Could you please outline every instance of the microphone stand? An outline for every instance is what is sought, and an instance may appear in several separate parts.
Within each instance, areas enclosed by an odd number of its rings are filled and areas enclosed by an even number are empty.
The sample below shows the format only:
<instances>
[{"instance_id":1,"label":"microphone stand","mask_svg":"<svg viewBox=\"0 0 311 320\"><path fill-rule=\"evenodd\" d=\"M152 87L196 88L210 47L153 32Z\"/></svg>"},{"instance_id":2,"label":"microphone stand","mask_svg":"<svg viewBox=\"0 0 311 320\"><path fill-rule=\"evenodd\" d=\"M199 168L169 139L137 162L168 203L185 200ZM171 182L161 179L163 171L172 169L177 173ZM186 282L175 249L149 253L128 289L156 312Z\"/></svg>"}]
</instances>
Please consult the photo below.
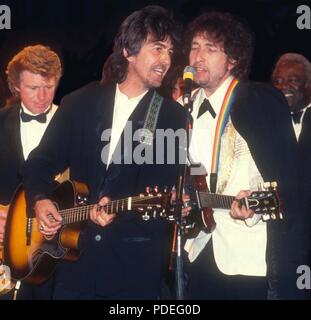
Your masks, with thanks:
<instances>
[{"instance_id":1,"label":"microphone stand","mask_svg":"<svg viewBox=\"0 0 311 320\"><path fill-rule=\"evenodd\" d=\"M174 238L175 236L174 243L176 244L175 255L176 253L175 266L175 290L177 300L183 300L184 298L185 285L184 276L183 258L182 251L182 236L184 233L184 226L182 214L183 199L182 199L187 169L187 165L185 160L185 163L180 165L179 174L178 179L176 185L176 202L174 210L174 215L176 220L175 225L175 229ZM191 115L192 109L192 102L190 98L186 97L184 100L184 106L187 110L186 133L186 139L187 137L186 145L187 159L189 154L189 132L192 125Z\"/></svg>"}]
</instances>

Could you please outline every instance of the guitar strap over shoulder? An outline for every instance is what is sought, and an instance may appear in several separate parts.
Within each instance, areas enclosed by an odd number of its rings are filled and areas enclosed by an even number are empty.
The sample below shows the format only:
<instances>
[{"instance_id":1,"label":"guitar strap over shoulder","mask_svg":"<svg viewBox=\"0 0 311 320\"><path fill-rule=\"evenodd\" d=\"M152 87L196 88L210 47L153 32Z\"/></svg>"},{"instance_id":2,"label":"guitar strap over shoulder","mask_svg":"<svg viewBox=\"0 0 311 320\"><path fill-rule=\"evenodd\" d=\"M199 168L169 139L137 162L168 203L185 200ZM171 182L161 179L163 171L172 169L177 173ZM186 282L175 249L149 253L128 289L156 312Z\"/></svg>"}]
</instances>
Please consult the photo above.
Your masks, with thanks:
<instances>
[{"instance_id":1,"label":"guitar strap over shoulder","mask_svg":"<svg viewBox=\"0 0 311 320\"><path fill-rule=\"evenodd\" d=\"M143 128L140 131L139 138L139 142L143 144L150 145L148 146L152 145L154 135L157 125L159 115L163 101L163 97L161 96L155 91L150 102L148 109L146 113L144 124Z\"/></svg>"}]
</instances>

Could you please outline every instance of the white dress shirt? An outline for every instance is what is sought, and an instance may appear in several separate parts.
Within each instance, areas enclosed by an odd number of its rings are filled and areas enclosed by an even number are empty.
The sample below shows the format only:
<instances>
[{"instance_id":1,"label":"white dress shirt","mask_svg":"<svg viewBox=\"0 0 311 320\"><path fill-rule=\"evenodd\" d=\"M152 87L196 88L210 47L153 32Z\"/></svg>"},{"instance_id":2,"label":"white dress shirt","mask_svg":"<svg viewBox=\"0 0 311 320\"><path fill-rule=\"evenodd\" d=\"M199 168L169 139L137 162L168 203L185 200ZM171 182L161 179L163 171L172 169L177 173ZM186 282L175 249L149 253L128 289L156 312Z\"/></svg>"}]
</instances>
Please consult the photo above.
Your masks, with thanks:
<instances>
[{"instance_id":1,"label":"white dress shirt","mask_svg":"<svg viewBox=\"0 0 311 320\"><path fill-rule=\"evenodd\" d=\"M247 275L266 276L266 270L265 256L266 246L266 225L257 214L253 218L243 221L231 218L229 210L221 209L214 209L214 218L217 224L213 234L208 234L202 232L194 239L187 240L185 247L189 254L190 261L194 261L198 255L212 237L215 260L220 271L228 275ZM229 77L208 99L216 113L216 117L214 120L209 112L206 112L197 119L198 110L202 102L206 97L204 89L199 89L193 104L193 128L189 151L192 161L199 162L203 164L209 174L210 173L215 130L219 114L225 94L233 78ZM240 190L257 190L258 184L263 182L262 178L250 153L249 149L245 140L235 131L236 135L233 158L227 169L220 165L219 170L228 170L228 179L222 194L235 196ZM224 142L221 146L221 155L226 152ZM209 187L209 175L206 180ZM221 172L217 175L220 177Z\"/></svg>"},{"instance_id":2,"label":"white dress shirt","mask_svg":"<svg viewBox=\"0 0 311 320\"><path fill-rule=\"evenodd\" d=\"M311 103L308 105L302 110L303 112L301 116L300 121L299 123L295 123L292 119L292 122L294 129L297 141L299 140L300 135L302 128L302 124L306 110L307 110L307 108L311 107Z\"/></svg>"},{"instance_id":3,"label":"white dress shirt","mask_svg":"<svg viewBox=\"0 0 311 320\"><path fill-rule=\"evenodd\" d=\"M140 101L143 97L148 91L146 91L140 95L136 97L130 99L124 94L120 91L118 83L116 89L112 126L110 143L108 159L107 164L107 169L110 163L114 152L127 122L134 110Z\"/></svg>"},{"instance_id":4,"label":"white dress shirt","mask_svg":"<svg viewBox=\"0 0 311 320\"><path fill-rule=\"evenodd\" d=\"M20 127L21 141L23 152L24 158L26 161L31 151L38 146L47 127L55 113L58 107L54 104L51 104L51 110L47 114L47 119L46 123L40 123L36 120L32 120L28 122L24 122L20 120ZM35 115L28 110L22 102L21 107L26 114Z\"/></svg>"}]
</instances>

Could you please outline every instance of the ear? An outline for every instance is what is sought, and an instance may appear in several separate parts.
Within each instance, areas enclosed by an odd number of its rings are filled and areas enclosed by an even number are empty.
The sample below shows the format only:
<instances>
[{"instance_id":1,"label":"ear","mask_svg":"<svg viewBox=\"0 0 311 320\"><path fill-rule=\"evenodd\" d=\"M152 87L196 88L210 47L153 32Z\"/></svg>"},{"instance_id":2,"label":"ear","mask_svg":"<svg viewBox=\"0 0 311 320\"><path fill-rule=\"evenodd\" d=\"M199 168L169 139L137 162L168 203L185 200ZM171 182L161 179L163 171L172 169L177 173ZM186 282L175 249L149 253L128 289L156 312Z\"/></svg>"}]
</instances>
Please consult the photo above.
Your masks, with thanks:
<instances>
[{"instance_id":1,"label":"ear","mask_svg":"<svg viewBox=\"0 0 311 320\"><path fill-rule=\"evenodd\" d=\"M20 92L20 89L16 86L14 86L14 89L18 92Z\"/></svg>"},{"instance_id":2,"label":"ear","mask_svg":"<svg viewBox=\"0 0 311 320\"><path fill-rule=\"evenodd\" d=\"M129 56L129 54L127 50L128 49L123 48L123 54L126 59L130 62L133 61L133 56Z\"/></svg>"},{"instance_id":3,"label":"ear","mask_svg":"<svg viewBox=\"0 0 311 320\"><path fill-rule=\"evenodd\" d=\"M229 58L228 61L229 62L228 65L228 70L231 72L233 68L237 65L237 61L231 58Z\"/></svg>"}]
</instances>

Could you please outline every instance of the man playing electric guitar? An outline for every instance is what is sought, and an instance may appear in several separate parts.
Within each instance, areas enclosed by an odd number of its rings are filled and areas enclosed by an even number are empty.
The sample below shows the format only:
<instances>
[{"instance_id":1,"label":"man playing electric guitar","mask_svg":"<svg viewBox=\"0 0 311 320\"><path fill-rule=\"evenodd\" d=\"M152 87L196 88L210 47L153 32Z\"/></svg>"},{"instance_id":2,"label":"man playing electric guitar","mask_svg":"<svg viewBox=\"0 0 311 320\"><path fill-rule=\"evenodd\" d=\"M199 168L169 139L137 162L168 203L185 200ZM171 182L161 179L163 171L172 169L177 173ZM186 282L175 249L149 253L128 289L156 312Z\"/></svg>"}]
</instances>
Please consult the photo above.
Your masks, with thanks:
<instances>
[{"instance_id":1,"label":"man playing electric guitar","mask_svg":"<svg viewBox=\"0 0 311 320\"><path fill-rule=\"evenodd\" d=\"M189 276L188 298L195 299L265 299L304 298L304 293L296 288L296 267L307 262L308 245L305 237L307 225L302 201L294 201L300 197L298 155L294 133L290 121L289 111L284 104L284 97L270 86L258 83L242 82L247 78L251 63L253 47L252 32L240 19L228 13L220 12L209 12L197 17L189 26L186 33L186 43L190 66L194 68L194 80L199 87L194 97L192 114L193 126L189 152L195 163L202 163L208 171L206 182L212 193L225 194L238 198L250 196L250 192L240 190L257 190L258 184L267 181L276 181L284 202L284 220L264 223L259 216L245 206L240 207L238 201L234 201L230 209L214 209L214 217L217 226L211 234L201 233L194 239L185 243L188 254L187 269Z\"/></svg>"}]
</instances>

